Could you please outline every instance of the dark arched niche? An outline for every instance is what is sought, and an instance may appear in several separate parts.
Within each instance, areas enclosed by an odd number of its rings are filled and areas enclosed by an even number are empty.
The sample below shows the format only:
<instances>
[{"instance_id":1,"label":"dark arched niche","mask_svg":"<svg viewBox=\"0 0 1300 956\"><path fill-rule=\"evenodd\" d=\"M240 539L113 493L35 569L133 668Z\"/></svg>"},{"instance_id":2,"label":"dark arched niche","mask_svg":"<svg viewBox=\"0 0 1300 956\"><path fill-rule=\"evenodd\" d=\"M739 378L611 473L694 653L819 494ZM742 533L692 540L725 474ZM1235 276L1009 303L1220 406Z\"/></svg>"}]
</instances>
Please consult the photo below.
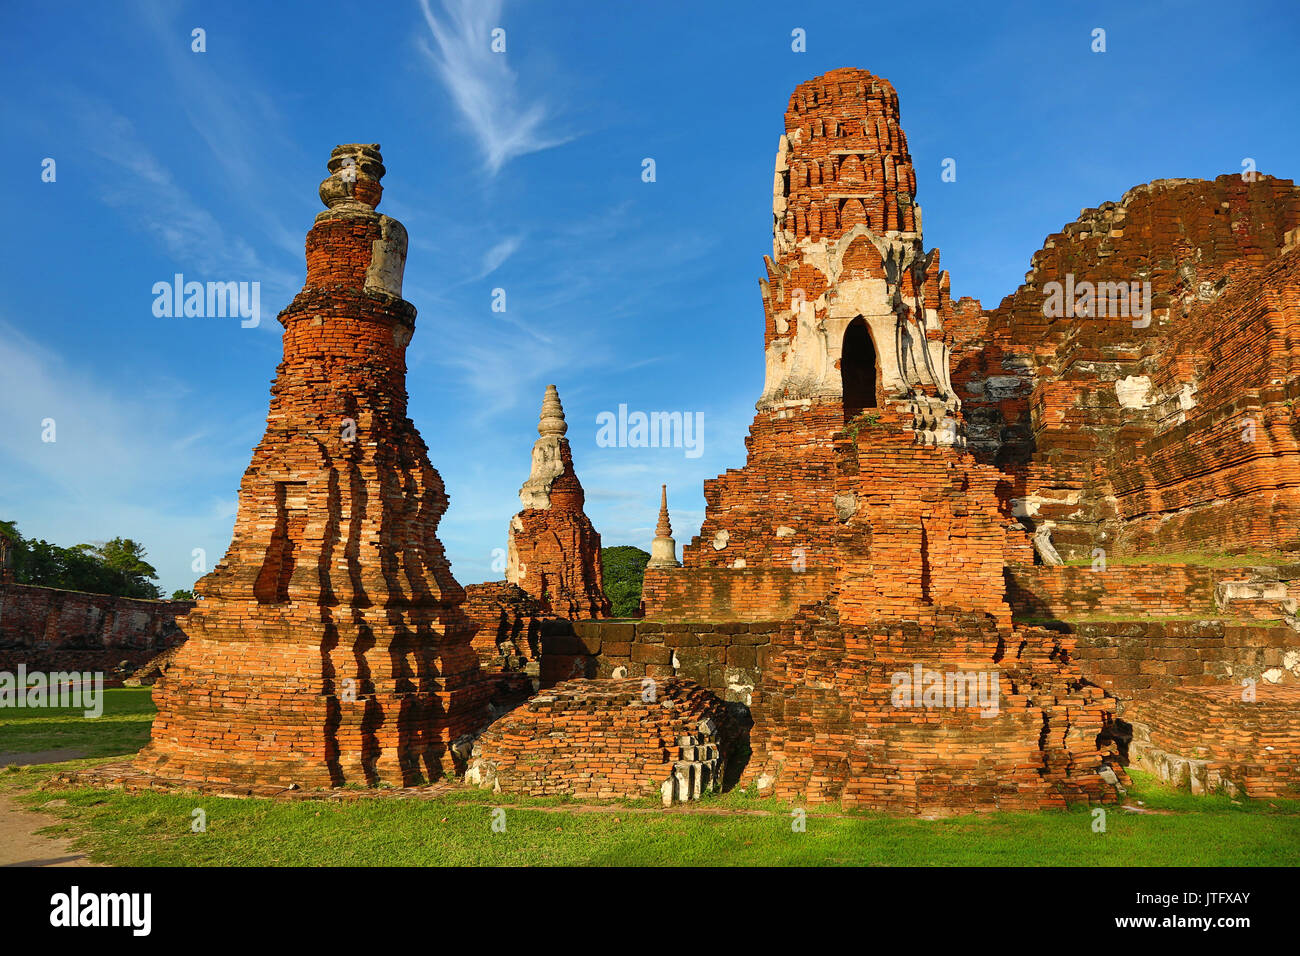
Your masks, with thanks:
<instances>
[{"instance_id":1,"label":"dark arched niche","mask_svg":"<svg viewBox=\"0 0 1300 956\"><path fill-rule=\"evenodd\" d=\"M846 423L864 410L877 408L877 355L868 325L862 316L858 316L849 325L845 332L842 347L840 364L844 415Z\"/></svg>"}]
</instances>

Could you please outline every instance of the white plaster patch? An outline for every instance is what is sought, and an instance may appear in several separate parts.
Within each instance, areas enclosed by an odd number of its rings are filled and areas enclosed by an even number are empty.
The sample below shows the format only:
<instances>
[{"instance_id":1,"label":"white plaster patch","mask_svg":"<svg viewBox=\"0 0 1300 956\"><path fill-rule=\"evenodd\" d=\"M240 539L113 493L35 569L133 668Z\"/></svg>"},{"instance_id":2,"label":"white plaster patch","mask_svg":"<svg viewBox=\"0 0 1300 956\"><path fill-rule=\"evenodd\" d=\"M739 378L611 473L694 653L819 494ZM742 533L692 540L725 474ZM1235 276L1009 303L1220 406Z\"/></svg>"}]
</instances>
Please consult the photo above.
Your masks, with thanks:
<instances>
[{"instance_id":1,"label":"white plaster patch","mask_svg":"<svg viewBox=\"0 0 1300 956\"><path fill-rule=\"evenodd\" d=\"M401 222L384 215L380 215L381 238L372 242L372 258L367 271L364 285L366 289L375 289L399 298L402 294L403 275L408 243L407 233Z\"/></svg>"},{"instance_id":2,"label":"white plaster patch","mask_svg":"<svg viewBox=\"0 0 1300 956\"><path fill-rule=\"evenodd\" d=\"M1152 404L1152 384L1149 376L1129 376L1115 381L1116 396L1122 408L1136 409L1147 408Z\"/></svg>"}]
</instances>

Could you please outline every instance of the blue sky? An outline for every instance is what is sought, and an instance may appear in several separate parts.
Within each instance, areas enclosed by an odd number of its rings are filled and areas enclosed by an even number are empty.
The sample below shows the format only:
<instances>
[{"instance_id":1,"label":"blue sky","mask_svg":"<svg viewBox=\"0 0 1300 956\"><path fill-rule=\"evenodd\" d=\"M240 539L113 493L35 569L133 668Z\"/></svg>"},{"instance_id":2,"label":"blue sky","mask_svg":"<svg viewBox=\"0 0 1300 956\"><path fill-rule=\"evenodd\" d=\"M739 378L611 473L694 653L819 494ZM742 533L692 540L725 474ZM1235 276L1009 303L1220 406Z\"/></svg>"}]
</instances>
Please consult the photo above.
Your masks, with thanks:
<instances>
[{"instance_id":1,"label":"blue sky","mask_svg":"<svg viewBox=\"0 0 1300 956\"><path fill-rule=\"evenodd\" d=\"M452 497L440 533L462 583L502 577L490 567L518 504L545 384L558 385L589 513L607 545L650 543L660 482L667 482L679 546L699 528L703 480L744 462L743 440L762 386L761 256L769 254L772 165L789 95L797 83L835 67L862 67L893 81L918 176L927 245L941 247L955 296L974 295L990 308L1017 286L1044 237L1092 207L1150 179L1239 173L1247 156L1265 173L1297 177L1296 62L1300 17L1297 3L1025 3L971 4L516 2L457 0L317 3L49 3L10 6L0 44L9 228L0 237L0 417L0 513L27 534L67 545L121 535L143 540L167 590L191 585L194 547L215 563L228 546L239 479L262 432L280 344L276 315L303 283L303 245L331 147L340 142L380 142L388 169L382 210L404 222L411 237L404 294L420 311L409 355L410 412ZM192 279L261 282L263 325L249 330L236 319L154 317L151 287L179 272ZM703 413L704 454L689 459L682 449L597 448L596 416L623 403L633 410ZM506 29L506 54L489 51L491 29ZM956 158L957 182L940 182L941 163ZM491 311L492 289L506 289L507 312ZM206 30L206 53L191 52L192 29ZM1090 51L1095 27L1106 29L1106 53ZM55 419L57 441L41 442L42 419ZM807 52L791 51L793 29L806 30ZM45 157L57 161L55 182L40 180ZM644 158L655 159L656 182L641 181Z\"/></svg>"}]
</instances>

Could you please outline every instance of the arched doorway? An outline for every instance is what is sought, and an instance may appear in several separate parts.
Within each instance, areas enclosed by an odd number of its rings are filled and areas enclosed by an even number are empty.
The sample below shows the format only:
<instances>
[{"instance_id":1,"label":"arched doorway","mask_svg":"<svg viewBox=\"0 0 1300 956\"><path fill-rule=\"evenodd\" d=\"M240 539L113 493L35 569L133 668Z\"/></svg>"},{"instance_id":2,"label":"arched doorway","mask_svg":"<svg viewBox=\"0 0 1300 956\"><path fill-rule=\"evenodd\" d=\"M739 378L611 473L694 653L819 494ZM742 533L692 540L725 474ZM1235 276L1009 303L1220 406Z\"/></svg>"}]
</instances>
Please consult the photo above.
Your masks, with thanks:
<instances>
[{"instance_id":1,"label":"arched doorway","mask_svg":"<svg viewBox=\"0 0 1300 956\"><path fill-rule=\"evenodd\" d=\"M866 409L876 408L877 362L876 350L867 324L863 316L858 316L849 325L845 332L841 353L840 366L842 381L842 399L845 421L849 421Z\"/></svg>"}]
</instances>

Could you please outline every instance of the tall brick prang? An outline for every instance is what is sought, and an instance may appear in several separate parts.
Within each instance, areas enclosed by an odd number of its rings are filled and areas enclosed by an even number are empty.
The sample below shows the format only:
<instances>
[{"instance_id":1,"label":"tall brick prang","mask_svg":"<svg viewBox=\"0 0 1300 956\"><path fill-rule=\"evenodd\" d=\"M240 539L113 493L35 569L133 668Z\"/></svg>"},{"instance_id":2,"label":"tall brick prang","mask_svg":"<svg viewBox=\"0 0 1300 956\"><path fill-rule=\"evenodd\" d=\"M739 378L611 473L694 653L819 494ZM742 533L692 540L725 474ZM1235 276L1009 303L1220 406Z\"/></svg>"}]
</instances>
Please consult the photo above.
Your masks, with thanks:
<instances>
[{"instance_id":1,"label":"tall brick prang","mask_svg":"<svg viewBox=\"0 0 1300 956\"><path fill-rule=\"evenodd\" d=\"M930 617L937 606L986 611L1007 622L1010 613L1002 598L1001 564L1006 550L1027 550L1028 540L1009 514L1010 481L996 469L977 463L965 450L965 421L950 379L952 336L946 328L980 306L973 300L952 301L938 251L925 249L914 173L900 121L898 97L889 82L860 69L840 69L798 85L790 99L776 157L773 208L773 255L765 258L767 278L760 283L765 318L765 381L748 438L746 465L705 482L706 513L699 536L683 548L683 570L651 568L645 588L647 616L690 617L690 605L661 606L659 594L690 594L692 572L700 580L698 611L704 616L720 574L764 575L765 589L749 585L730 589L746 604L733 610L737 617L765 617L764 609L823 601L825 575L836 568L843 597L896 615ZM973 487L988 497L971 503Z\"/></svg>"},{"instance_id":2,"label":"tall brick prang","mask_svg":"<svg viewBox=\"0 0 1300 956\"><path fill-rule=\"evenodd\" d=\"M523 509L510 520L506 578L539 600L545 613L573 619L610 616L610 603L604 595L600 537L584 511L585 495L574 469L563 410L555 385L547 385L538 424L539 437L533 448L530 474L519 492Z\"/></svg>"},{"instance_id":3,"label":"tall brick prang","mask_svg":"<svg viewBox=\"0 0 1300 956\"><path fill-rule=\"evenodd\" d=\"M465 593L453 577L436 531L449 499L407 411L405 350L414 329L416 309L400 296L408 236L401 223L376 211L384 168L377 144L336 146L319 193L325 205L306 239L307 278L303 289L282 313L284 359L276 371L266 431L241 482L233 540L223 560L195 586L201 602L183 623L189 638L154 694L158 709L151 740L136 765L162 779L184 783L325 786L353 783L411 785L451 770L451 742L482 724L489 694L470 643L472 631L460 609Z\"/></svg>"}]
</instances>

